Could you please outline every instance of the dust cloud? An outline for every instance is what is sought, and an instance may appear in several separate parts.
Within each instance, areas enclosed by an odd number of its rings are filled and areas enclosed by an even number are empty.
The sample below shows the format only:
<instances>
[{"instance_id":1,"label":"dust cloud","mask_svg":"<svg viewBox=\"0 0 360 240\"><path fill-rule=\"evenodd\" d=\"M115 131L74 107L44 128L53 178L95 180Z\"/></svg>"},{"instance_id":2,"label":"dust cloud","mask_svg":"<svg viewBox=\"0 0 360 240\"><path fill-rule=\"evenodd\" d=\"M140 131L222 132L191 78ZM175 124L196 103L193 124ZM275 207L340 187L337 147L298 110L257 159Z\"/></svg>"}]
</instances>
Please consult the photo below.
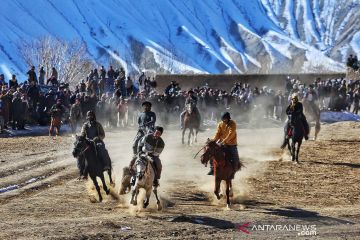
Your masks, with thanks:
<instances>
[{"instance_id":1,"label":"dust cloud","mask_svg":"<svg viewBox=\"0 0 360 240\"><path fill-rule=\"evenodd\" d=\"M190 197L197 192L201 192L205 193L212 204L222 204L213 197L214 183L214 176L208 176L209 166L206 169L200 162L200 153L195 160L194 155L202 148L207 138L212 138L215 132L215 126L208 127L206 131L198 133L198 142L190 145L191 146L181 144L181 131L169 126L164 132L162 136L165 142L165 148L160 157L163 167L158 193L162 201L163 207L170 203L173 195L178 194ZM247 180L250 178L256 178L262 175L266 170L268 161L278 160L280 156L274 156L272 153L274 148L278 148L281 143L282 135L282 131L280 125L270 128L260 128L265 120L268 125L269 119L256 118L256 126L245 125L235 116L235 120L238 124L237 135L238 133L238 148L240 159L245 166L237 173L233 182L233 191L234 195L233 200L236 203L241 203L246 200L250 191L256 191ZM123 167L128 166L132 156L132 142L136 134L136 130L121 130L114 132L108 132L105 139L105 143L113 163L113 174L115 178L116 186L113 190L118 194L122 177ZM133 214L139 209L129 205L131 193L119 196L120 207L128 208L130 213ZM154 195L152 193L149 208L156 209L156 203Z\"/></svg>"}]
</instances>

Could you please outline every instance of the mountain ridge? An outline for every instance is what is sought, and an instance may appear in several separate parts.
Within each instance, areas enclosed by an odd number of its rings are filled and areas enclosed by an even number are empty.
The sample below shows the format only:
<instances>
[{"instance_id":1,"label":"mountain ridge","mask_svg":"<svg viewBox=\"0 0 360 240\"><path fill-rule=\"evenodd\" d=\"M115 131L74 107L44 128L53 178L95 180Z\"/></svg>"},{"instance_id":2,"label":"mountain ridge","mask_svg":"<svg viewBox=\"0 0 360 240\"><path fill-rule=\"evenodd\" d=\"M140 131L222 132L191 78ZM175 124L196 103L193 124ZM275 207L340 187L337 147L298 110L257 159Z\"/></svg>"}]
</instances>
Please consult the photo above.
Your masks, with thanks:
<instances>
[{"instance_id":1,"label":"mountain ridge","mask_svg":"<svg viewBox=\"0 0 360 240\"><path fill-rule=\"evenodd\" d=\"M139 72L145 69L157 72L184 73L296 73L319 72L345 72L344 62L348 54L360 52L360 0L346 1L324 0L261 0L247 1L243 0L207 1L139 0L135 2L128 0L119 1L113 0L102 1L86 0L81 2L74 0L61 1L53 0L4 0L0 6L0 10L11 14L0 15L0 23L3 27L0 36L0 71L7 75L14 73L22 76L28 67L23 60L18 48L23 39L32 40L49 35L67 40L78 39L85 43L90 57L98 64L108 65L112 57L131 72Z\"/></svg>"}]
</instances>

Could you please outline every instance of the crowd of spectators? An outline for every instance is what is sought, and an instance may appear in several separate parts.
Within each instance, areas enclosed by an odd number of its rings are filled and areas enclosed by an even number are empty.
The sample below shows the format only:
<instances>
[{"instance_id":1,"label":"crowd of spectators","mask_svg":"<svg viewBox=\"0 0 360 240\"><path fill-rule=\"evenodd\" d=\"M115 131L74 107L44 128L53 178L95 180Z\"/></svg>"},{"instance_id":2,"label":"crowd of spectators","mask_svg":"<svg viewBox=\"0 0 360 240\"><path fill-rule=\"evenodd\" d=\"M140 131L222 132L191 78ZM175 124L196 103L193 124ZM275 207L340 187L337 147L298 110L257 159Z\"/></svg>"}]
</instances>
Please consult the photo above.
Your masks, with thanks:
<instances>
[{"instance_id":1,"label":"crowd of spectators","mask_svg":"<svg viewBox=\"0 0 360 240\"><path fill-rule=\"evenodd\" d=\"M137 114L141 111L141 103L146 100L151 101L154 109L157 113L162 124L177 123L185 102L189 89L181 89L181 85L173 80L164 91L159 91L155 80L143 73L135 79L127 76L123 68L115 70L111 66L106 70L103 65L101 68L92 70L86 79L82 80L75 86L70 87L67 83L59 83L57 70L53 68L47 80L43 67L38 71L39 79L33 66L27 73L28 79L22 83L18 82L14 74L7 83L3 74L0 75L0 118L1 128L24 129L26 124L48 125L52 115L60 116L63 122L69 123L74 134L77 130L77 126L83 122L88 110L96 111L97 119L109 128L124 127L128 125L136 125ZM285 81L284 88L276 89L266 86L257 87L248 83L236 82L230 91L212 88L208 85L200 86L194 86L192 89L198 99L197 104L203 120L210 119L216 119L220 113L226 109L231 109L234 116L243 116L242 121L248 121L251 116L270 118L282 120L286 118L284 111L289 101L289 96L296 91L301 99L308 101L319 106L321 110L340 111L352 111L357 114L359 107L359 81L355 81L343 79L315 79L313 83L306 85L299 80L288 77Z\"/></svg>"}]
</instances>

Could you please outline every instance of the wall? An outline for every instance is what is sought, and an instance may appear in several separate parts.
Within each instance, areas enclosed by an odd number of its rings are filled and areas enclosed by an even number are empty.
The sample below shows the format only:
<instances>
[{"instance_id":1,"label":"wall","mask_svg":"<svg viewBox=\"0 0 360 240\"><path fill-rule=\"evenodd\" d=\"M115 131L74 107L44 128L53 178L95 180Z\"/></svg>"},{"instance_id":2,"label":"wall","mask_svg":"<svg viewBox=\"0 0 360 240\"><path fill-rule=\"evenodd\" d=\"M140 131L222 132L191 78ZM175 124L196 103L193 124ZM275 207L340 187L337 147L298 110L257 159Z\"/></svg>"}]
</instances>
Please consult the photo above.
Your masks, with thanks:
<instances>
[{"instance_id":1,"label":"wall","mask_svg":"<svg viewBox=\"0 0 360 240\"><path fill-rule=\"evenodd\" d=\"M175 81L179 83L181 88L184 90L197 86L204 86L207 82L211 88L220 88L226 90L230 90L233 85L237 82L248 83L253 87L257 86L258 87L267 86L274 89L283 88L285 83L285 80L288 75L285 74L257 74L235 75L208 75L204 74L194 75L172 75L156 75L155 79L156 79L158 87L161 91L169 85L171 81ZM301 74L289 75L292 78L298 78L303 82L307 84L312 83L318 76L322 79L335 78L340 78L345 77L345 73L337 73L333 74Z\"/></svg>"}]
</instances>

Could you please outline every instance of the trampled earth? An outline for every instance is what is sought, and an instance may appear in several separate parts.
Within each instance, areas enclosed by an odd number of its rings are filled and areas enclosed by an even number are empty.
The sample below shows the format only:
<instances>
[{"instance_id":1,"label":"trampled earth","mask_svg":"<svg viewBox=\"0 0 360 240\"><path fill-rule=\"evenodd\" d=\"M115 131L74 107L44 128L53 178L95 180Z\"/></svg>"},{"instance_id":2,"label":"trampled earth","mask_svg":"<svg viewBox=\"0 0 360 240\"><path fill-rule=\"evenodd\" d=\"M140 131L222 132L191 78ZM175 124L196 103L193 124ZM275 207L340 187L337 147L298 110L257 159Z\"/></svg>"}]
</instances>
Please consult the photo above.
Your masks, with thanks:
<instances>
[{"instance_id":1,"label":"trampled earth","mask_svg":"<svg viewBox=\"0 0 360 240\"><path fill-rule=\"evenodd\" d=\"M358 153L360 146L360 123L346 122L323 125L317 141L308 141L303 144L300 154L300 165L293 164L279 149L282 132L281 128L245 129L238 129L239 153L245 166L233 181L234 195L232 209L227 211L225 202L215 200L212 193L214 178L206 175L208 169L201 165L199 158L193 159L194 154L201 148L207 137L212 137L215 130L212 129L199 133L199 141L190 146L181 144L181 134L179 130L165 130L163 137L166 144L162 157L163 171L159 191L164 209L158 213L153 195L149 208L140 210L136 207L128 207L129 195L121 195L119 201L107 195L103 203L93 203L89 200L97 197L90 184L76 179L78 175L75 160L71 154L74 139L70 136L64 136L54 139L46 136L7 138L0 138L1 153L0 160L0 188L13 187L11 191L0 193L1 210L0 239L293 239L298 237L304 239L360 239L360 159ZM123 167L127 165L131 157L131 143L135 134L134 130L107 131L105 142L113 162L116 185L113 191L118 192ZM316 233L305 230L310 227L316 228ZM293 225L299 225L297 230L288 230Z\"/></svg>"}]
</instances>

